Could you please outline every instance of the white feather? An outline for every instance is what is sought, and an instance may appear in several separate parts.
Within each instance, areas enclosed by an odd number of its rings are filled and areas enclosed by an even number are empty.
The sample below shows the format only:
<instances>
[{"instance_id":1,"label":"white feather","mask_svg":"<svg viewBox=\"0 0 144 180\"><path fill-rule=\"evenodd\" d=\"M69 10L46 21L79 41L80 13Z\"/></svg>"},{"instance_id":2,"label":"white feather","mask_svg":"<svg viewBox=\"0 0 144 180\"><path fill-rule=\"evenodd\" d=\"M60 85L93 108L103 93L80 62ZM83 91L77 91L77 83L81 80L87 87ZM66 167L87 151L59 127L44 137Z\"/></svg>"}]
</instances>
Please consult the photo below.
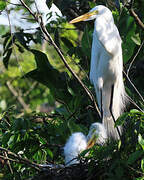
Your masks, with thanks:
<instances>
[{"instance_id":1,"label":"white feather","mask_svg":"<svg viewBox=\"0 0 144 180\"><path fill-rule=\"evenodd\" d=\"M96 18L94 27L93 40L91 54L91 58L90 79L92 84L94 84L96 94L99 107L101 110L101 105L102 107L103 113L103 123L107 131L108 136L113 138L115 139L119 139L119 136L117 130L114 126L114 122L110 113L110 107L111 91L112 85L114 85L113 106L112 111L114 116L116 120L120 115L122 113L126 103L126 95L124 87L122 69L123 71L123 62L122 55L121 40L117 27L115 26L111 11L107 8L104 6L97 6L92 10L98 10L98 14ZM102 91L102 106L101 104L101 89ZM121 133L121 126L119 129Z\"/></svg>"},{"instance_id":2,"label":"white feather","mask_svg":"<svg viewBox=\"0 0 144 180\"><path fill-rule=\"evenodd\" d=\"M77 158L80 153L84 150L86 149L87 145L87 141L86 137L83 133L79 132L75 133L73 133L68 140L64 147L64 149L65 163L68 167L70 165L79 163L79 160Z\"/></svg>"},{"instance_id":3,"label":"white feather","mask_svg":"<svg viewBox=\"0 0 144 180\"><path fill-rule=\"evenodd\" d=\"M89 141L89 139L93 136L91 135L95 135L96 139L96 143L100 145L102 145L106 142L107 138L107 133L105 128L103 124L99 123L93 123L90 127L89 133L88 133L87 137L87 141Z\"/></svg>"},{"instance_id":4,"label":"white feather","mask_svg":"<svg viewBox=\"0 0 144 180\"><path fill-rule=\"evenodd\" d=\"M64 151L65 161L66 166L70 166L70 165L79 163L79 160L77 158L80 153L84 150L87 149L87 143L93 136L94 135L97 144L102 145L106 142L107 138L107 134L104 125L100 123L93 123L90 127L89 134L88 132L87 138L84 134L80 132L73 133L69 138L66 143L64 147Z\"/></svg>"}]
</instances>

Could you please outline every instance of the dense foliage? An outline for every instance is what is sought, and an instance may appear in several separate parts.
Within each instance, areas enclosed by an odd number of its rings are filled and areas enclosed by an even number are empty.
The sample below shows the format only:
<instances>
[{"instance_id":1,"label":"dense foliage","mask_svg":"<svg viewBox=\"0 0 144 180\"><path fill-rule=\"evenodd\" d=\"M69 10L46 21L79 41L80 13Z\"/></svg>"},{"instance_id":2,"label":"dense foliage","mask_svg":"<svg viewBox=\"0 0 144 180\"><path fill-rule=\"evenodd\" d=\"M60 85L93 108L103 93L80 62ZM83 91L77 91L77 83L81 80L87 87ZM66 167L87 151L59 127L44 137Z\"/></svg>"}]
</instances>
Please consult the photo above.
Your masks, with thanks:
<instances>
[{"instance_id":1,"label":"dense foliage","mask_svg":"<svg viewBox=\"0 0 144 180\"><path fill-rule=\"evenodd\" d=\"M0 179L29 179L35 176L42 169L38 164L64 164L63 151L63 147L68 137L74 132L80 131L87 135L89 126L96 121L101 121L93 103L79 81L73 75L67 65L63 63L62 59L50 40L46 41L41 27L36 28L34 32L29 32L17 27L14 33L11 30L11 23L8 27L0 26L1 35L0 42L4 48L1 50L0 73L0 138ZM91 92L95 95L93 86L90 84L88 76L89 72L93 26L93 22L83 22L79 23L74 26L69 24L68 21L86 12L96 5L103 4L111 9L114 17L115 23L119 30L123 42L124 80L127 93L133 99L133 103L129 103L126 112L117 120L117 124L124 124L124 133L122 141L111 143L104 146L96 146L89 150L89 155L85 157L87 151L82 153L80 158L86 170L85 178L93 179L97 177L99 179L135 179L140 180L144 179L144 114L141 109L144 109L144 48L143 50L144 38L144 17L143 10L144 4L143 0L135 1L122 1L102 0L98 1L86 0L52 0L46 1L49 8L55 3L62 13L62 17L59 16L45 25L58 49L62 52L67 63L72 69L72 70ZM19 13L23 9L23 17L28 19L33 24L41 15L35 12L35 19L24 6L14 5L9 11L10 12L14 9L15 13ZM0 11L8 12L8 8L9 2L5 1L0 1ZM77 168L77 176L81 176L82 171L81 168ZM24 1L30 8L33 1ZM47 18L51 18L51 13L48 13ZM66 176L60 178L63 180Z\"/></svg>"}]
</instances>

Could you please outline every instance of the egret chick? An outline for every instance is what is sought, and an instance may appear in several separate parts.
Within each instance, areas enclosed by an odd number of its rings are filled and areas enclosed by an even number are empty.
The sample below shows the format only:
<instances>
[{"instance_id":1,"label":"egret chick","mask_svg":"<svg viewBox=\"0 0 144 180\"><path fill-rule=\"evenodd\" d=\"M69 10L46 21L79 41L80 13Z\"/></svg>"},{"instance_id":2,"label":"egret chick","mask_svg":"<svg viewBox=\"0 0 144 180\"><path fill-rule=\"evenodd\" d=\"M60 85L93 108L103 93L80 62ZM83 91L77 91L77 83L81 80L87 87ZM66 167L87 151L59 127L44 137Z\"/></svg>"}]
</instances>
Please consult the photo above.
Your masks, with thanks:
<instances>
[{"instance_id":1,"label":"egret chick","mask_svg":"<svg viewBox=\"0 0 144 180\"><path fill-rule=\"evenodd\" d=\"M84 150L86 149L87 145L87 140L86 136L83 133L79 132L75 132L77 133L73 133L68 140L64 147L64 148L65 164L69 166L70 165L79 163L79 160L77 158L80 153Z\"/></svg>"},{"instance_id":2,"label":"egret chick","mask_svg":"<svg viewBox=\"0 0 144 180\"><path fill-rule=\"evenodd\" d=\"M102 121L107 131L108 137L116 140L120 138L122 132L122 128L120 127L115 128L114 123L122 113L124 109L126 104L127 98L124 87L122 70L123 72L122 46L121 48L122 41L112 15L112 12L106 7L102 5L96 6L87 13L76 18L69 22L74 23L78 22L83 21L95 20L94 25L93 39L91 53L90 79L91 82L94 86L96 94L97 100L101 113Z\"/></svg>"},{"instance_id":3,"label":"egret chick","mask_svg":"<svg viewBox=\"0 0 144 180\"><path fill-rule=\"evenodd\" d=\"M87 138L83 133L79 132L73 133L68 140L64 147L65 164L68 166L70 165L79 163L79 160L77 158L78 156L82 151L92 147L95 143L100 144L98 145L103 145L106 141L107 140L107 136L106 131L104 127L101 123L93 123L90 127L89 134L88 132Z\"/></svg>"},{"instance_id":4,"label":"egret chick","mask_svg":"<svg viewBox=\"0 0 144 180\"><path fill-rule=\"evenodd\" d=\"M103 124L99 123L93 123L90 127L89 134L88 132L87 139L87 148L91 148L94 144L103 145L106 141L108 137L107 138L107 133L105 127L104 128Z\"/></svg>"}]
</instances>

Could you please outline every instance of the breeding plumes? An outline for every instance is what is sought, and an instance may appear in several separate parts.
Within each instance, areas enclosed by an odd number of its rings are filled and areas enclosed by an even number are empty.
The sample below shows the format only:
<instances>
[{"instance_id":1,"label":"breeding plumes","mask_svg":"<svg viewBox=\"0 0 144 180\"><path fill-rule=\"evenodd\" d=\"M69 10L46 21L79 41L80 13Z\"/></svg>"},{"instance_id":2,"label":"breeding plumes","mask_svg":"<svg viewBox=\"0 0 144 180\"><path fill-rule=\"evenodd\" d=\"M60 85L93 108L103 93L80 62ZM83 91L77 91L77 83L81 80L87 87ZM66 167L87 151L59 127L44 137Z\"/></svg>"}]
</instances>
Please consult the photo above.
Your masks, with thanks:
<instances>
[{"instance_id":1,"label":"breeding plumes","mask_svg":"<svg viewBox=\"0 0 144 180\"><path fill-rule=\"evenodd\" d=\"M81 21L86 21L90 20L95 19L93 37L92 47L91 54L90 80L94 86L98 103L102 118L102 122L107 130L108 138L119 139L122 131L122 127L115 128L114 124L117 119L123 111L125 107L127 98L126 97L123 80L123 73L122 75L123 68L122 49L121 44L122 42L117 28L114 22L113 16L111 11L107 7L100 5L95 7L87 13L74 19L69 23L75 23Z\"/></svg>"},{"instance_id":2,"label":"breeding plumes","mask_svg":"<svg viewBox=\"0 0 144 180\"><path fill-rule=\"evenodd\" d=\"M70 137L66 143L64 147L64 151L65 161L66 166L79 163L78 156L82 151L87 149L91 147L95 144L103 145L106 141L107 140L107 136L106 131L104 127L101 123L93 123L91 126L88 134L87 137L82 133L80 132L73 133Z\"/></svg>"}]
</instances>

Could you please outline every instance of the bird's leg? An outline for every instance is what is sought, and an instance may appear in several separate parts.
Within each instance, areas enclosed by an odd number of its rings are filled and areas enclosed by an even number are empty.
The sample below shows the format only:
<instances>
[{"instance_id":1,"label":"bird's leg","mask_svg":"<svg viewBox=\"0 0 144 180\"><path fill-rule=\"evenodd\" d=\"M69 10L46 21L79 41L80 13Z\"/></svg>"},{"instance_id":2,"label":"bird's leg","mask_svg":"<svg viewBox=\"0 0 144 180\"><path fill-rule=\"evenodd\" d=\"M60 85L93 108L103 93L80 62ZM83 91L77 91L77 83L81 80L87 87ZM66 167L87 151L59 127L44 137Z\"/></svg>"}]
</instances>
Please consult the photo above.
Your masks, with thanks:
<instances>
[{"instance_id":1,"label":"bird's leg","mask_svg":"<svg viewBox=\"0 0 144 180\"><path fill-rule=\"evenodd\" d=\"M115 124L116 121L112 111L113 106L113 102L114 88L114 83L111 88L111 92L110 105L109 109L114 122ZM121 140L121 135L118 127L116 127L117 129L118 134Z\"/></svg>"}]
</instances>

